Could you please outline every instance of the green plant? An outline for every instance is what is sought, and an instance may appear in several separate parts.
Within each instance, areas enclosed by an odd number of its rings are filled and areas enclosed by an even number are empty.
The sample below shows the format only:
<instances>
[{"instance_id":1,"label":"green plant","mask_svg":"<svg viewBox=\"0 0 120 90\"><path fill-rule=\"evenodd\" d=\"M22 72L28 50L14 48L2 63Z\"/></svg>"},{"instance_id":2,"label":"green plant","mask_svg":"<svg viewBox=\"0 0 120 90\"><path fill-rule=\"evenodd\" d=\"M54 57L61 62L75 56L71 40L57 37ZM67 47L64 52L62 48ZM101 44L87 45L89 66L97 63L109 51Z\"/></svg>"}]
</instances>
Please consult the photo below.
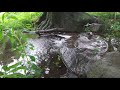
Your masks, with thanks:
<instances>
[{"instance_id":1,"label":"green plant","mask_svg":"<svg viewBox=\"0 0 120 90\"><path fill-rule=\"evenodd\" d=\"M84 31L86 32L90 32L91 30L89 26L88 26L86 27L85 27Z\"/></svg>"},{"instance_id":2,"label":"green plant","mask_svg":"<svg viewBox=\"0 0 120 90\"><path fill-rule=\"evenodd\" d=\"M86 12L94 16L97 16L105 20L106 19L116 19L120 18L120 13L118 12Z\"/></svg>"},{"instance_id":3,"label":"green plant","mask_svg":"<svg viewBox=\"0 0 120 90\"><path fill-rule=\"evenodd\" d=\"M20 52L23 59L23 60L27 60L25 62L28 64L22 64L23 61L20 61L16 63L11 66L6 65L2 67L2 69L1 73L3 73L0 77L3 78L13 77L14 78L29 78L35 76L39 76L40 78L40 74L41 70L36 64L32 63L35 62L35 57L33 56L27 55L25 51L25 50L27 43L25 42L26 38L22 33L20 34L20 33L18 34L18 32L14 31L14 29L12 29L8 31L5 35L8 36L8 38L9 38L12 45L12 46L11 50L14 51L19 51L19 54ZM34 71L34 75L30 74L27 76L27 72L29 71L29 72L33 71L32 72ZM20 69L24 70L24 74L18 73L18 71L22 70ZM23 37L19 37L19 35L23 35L21 36ZM1 34L3 37L4 35ZM32 49L32 47L29 48ZM24 43L23 41L24 39Z\"/></svg>"},{"instance_id":4,"label":"green plant","mask_svg":"<svg viewBox=\"0 0 120 90\"><path fill-rule=\"evenodd\" d=\"M115 23L111 24L111 29L113 30L120 31L120 22L116 21Z\"/></svg>"},{"instance_id":5,"label":"green plant","mask_svg":"<svg viewBox=\"0 0 120 90\"><path fill-rule=\"evenodd\" d=\"M120 12L86 12L89 13L91 15L96 16L104 20L106 25L107 23L110 27L111 28L107 28L106 31L107 32L106 35L108 37L120 37Z\"/></svg>"},{"instance_id":6,"label":"green plant","mask_svg":"<svg viewBox=\"0 0 120 90\"><path fill-rule=\"evenodd\" d=\"M31 29L33 25L32 25L34 20L35 20L40 16L42 15L42 11L41 13L39 12L5 12L1 15L0 16L1 19L0 22L3 22L1 23L4 28L1 29L7 29L12 28L16 30L17 28L17 30L20 29L26 28Z\"/></svg>"},{"instance_id":7,"label":"green plant","mask_svg":"<svg viewBox=\"0 0 120 90\"><path fill-rule=\"evenodd\" d=\"M0 48L4 50L6 46L6 44L8 41L10 45L11 44L10 50L13 52L19 52L16 54L19 54L19 58L21 55L22 61L18 61L12 65L3 65L1 68L0 73L0 77L3 78L25 78L40 77L41 75L42 69L35 64L36 58L33 56L27 55L26 51L25 53L25 48L27 47L28 43L26 42L27 38L27 36L26 35L22 33L22 30L26 29L26 30L34 28L33 26L32 28L32 20L37 18L42 13L32 12L28 12L30 13L24 12L6 12L2 14L1 13L0 18L1 19L0 22L1 22L0 25L0 44L2 47ZM31 46L30 49L33 49L32 45L29 46ZM24 73L20 73L23 71L24 71Z\"/></svg>"}]
</instances>

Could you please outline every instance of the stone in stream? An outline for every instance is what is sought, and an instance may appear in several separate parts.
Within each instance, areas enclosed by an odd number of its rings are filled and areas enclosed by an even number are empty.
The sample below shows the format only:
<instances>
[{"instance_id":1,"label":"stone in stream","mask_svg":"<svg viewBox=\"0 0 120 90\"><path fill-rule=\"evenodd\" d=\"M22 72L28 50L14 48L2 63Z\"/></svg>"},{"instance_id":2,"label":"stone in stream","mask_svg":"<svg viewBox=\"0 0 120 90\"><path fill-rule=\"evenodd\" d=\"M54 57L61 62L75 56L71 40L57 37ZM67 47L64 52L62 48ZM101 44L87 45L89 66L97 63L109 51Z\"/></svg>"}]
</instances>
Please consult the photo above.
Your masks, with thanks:
<instances>
[{"instance_id":1,"label":"stone in stream","mask_svg":"<svg viewBox=\"0 0 120 90\"><path fill-rule=\"evenodd\" d=\"M111 44L114 50L115 51L119 51L120 49L120 38L111 38Z\"/></svg>"},{"instance_id":2,"label":"stone in stream","mask_svg":"<svg viewBox=\"0 0 120 90\"><path fill-rule=\"evenodd\" d=\"M89 71L87 73L87 77L90 78L120 78L120 52L116 51L112 51L114 52L110 52L106 53L106 54L101 60L93 62L94 63L90 63L92 64L87 67L89 67Z\"/></svg>"},{"instance_id":3,"label":"stone in stream","mask_svg":"<svg viewBox=\"0 0 120 90\"><path fill-rule=\"evenodd\" d=\"M87 33L82 33L78 35L78 39L77 37L75 41L73 36L71 39L71 43L70 40L67 40L64 44L62 48L60 50L61 56L63 60L64 63L68 69L78 77L85 77L87 76L86 72L87 73L89 69L88 67L90 63L91 65L91 63L101 59L101 56L105 54L107 52L108 46L107 42L99 36L97 35L93 35L89 40L88 36L89 38L89 34ZM71 48L71 44L72 42L72 46Z\"/></svg>"}]
</instances>

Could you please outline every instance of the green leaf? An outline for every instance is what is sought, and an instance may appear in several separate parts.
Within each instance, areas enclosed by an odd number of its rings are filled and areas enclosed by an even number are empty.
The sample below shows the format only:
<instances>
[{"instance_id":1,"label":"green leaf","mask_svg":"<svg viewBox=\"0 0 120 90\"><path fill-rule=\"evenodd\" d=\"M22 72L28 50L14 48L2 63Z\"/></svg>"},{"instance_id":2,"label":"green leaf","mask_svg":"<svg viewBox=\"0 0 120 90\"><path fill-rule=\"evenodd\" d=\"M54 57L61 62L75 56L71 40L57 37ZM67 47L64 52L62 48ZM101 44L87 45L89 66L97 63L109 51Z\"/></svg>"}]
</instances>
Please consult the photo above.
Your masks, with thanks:
<instances>
[{"instance_id":1,"label":"green leaf","mask_svg":"<svg viewBox=\"0 0 120 90\"><path fill-rule=\"evenodd\" d=\"M15 32L13 28L12 27L11 32L14 36Z\"/></svg>"},{"instance_id":2,"label":"green leaf","mask_svg":"<svg viewBox=\"0 0 120 90\"><path fill-rule=\"evenodd\" d=\"M19 66L21 67L14 68L14 69L9 72L12 72L14 73L17 72L18 70L25 69L27 68L25 66Z\"/></svg>"},{"instance_id":3,"label":"green leaf","mask_svg":"<svg viewBox=\"0 0 120 90\"><path fill-rule=\"evenodd\" d=\"M0 34L0 42L3 38L3 33L1 29Z\"/></svg>"},{"instance_id":4,"label":"green leaf","mask_svg":"<svg viewBox=\"0 0 120 90\"><path fill-rule=\"evenodd\" d=\"M35 61L35 57L30 55L29 56L31 60L31 61Z\"/></svg>"},{"instance_id":5,"label":"green leaf","mask_svg":"<svg viewBox=\"0 0 120 90\"><path fill-rule=\"evenodd\" d=\"M2 72L0 72L0 76L4 75L4 73Z\"/></svg>"},{"instance_id":6,"label":"green leaf","mask_svg":"<svg viewBox=\"0 0 120 90\"><path fill-rule=\"evenodd\" d=\"M23 51L24 47L23 46L19 46L16 48L20 51Z\"/></svg>"},{"instance_id":7,"label":"green leaf","mask_svg":"<svg viewBox=\"0 0 120 90\"><path fill-rule=\"evenodd\" d=\"M19 19L15 16L13 16L10 18L17 20Z\"/></svg>"},{"instance_id":8,"label":"green leaf","mask_svg":"<svg viewBox=\"0 0 120 90\"><path fill-rule=\"evenodd\" d=\"M19 64L20 66L21 62L19 62L13 65L9 66L9 69L14 68L16 68Z\"/></svg>"},{"instance_id":9,"label":"green leaf","mask_svg":"<svg viewBox=\"0 0 120 90\"><path fill-rule=\"evenodd\" d=\"M27 40L27 36L26 35L22 35L22 39L21 37L22 41L26 41Z\"/></svg>"},{"instance_id":10,"label":"green leaf","mask_svg":"<svg viewBox=\"0 0 120 90\"><path fill-rule=\"evenodd\" d=\"M23 53L21 55L23 59L26 55L24 54L26 53Z\"/></svg>"},{"instance_id":11,"label":"green leaf","mask_svg":"<svg viewBox=\"0 0 120 90\"><path fill-rule=\"evenodd\" d=\"M11 19L18 20L18 18L16 16L12 15L11 15L7 17L7 19Z\"/></svg>"},{"instance_id":12,"label":"green leaf","mask_svg":"<svg viewBox=\"0 0 120 90\"><path fill-rule=\"evenodd\" d=\"M25 66L21 66L16 68L20 70L21 69L25 69L26 71L27 67Z\"/></svg>"},{"instance_id":13,"label":"green leaf","mask_svg":"<svg viewBox=\"0 0 120 90\"><path fill-rule=\"evenodd\" d=\"M29 44L29 46L30 50L34 50L34 48L33 44Z\"/></svg>"},{"instance_id":14,"label":"green leaf","mask_svg":"<svg viewBox=\"0 0 120 90\"><path fill-rule=\"evenodd\" d=\"M24 75L20 73L16 73L12 74L3 76L5 78L27 78L26 75Z\"/></svg>"},{"instance_id":15,"label":"green leaf","mask_svg":"<svg viewBox=\"0 0 120 90\"><path fill-rule=\"evenodd\" d=\"M14 45L15 41L15 38L11 37L9 37L12 45Z\"/></svg>"},{"instance_id":16,"label":"green leaf","mask_svg":"<svg viewBox=\"0 0 120 90\"><path fill-rule=\"evenodd\" d=\"M5 16L5 12L2 16L2 22L4 23Z\"/></svg>"},{"instance_id":17,"label":"green leaf","mask_svg":"<svg viewBox=\"0 0 120 90\"><path fill-rule=\"evenodd\" d=\"M34 64L33 63L31 68L34 70L37 70L38 69L37 65Z\"/></svg>"},{"instance_id":18,"label":"green leaf","mask_svg":"<svg viewBox=\"0 0 120 90\"><path fill-rule=\"evenodd\" d=\"M9 69L7 65L5 65L1 68L5 71L9 71L10 69L10 67Z\"/></svg>"}]
</instances>

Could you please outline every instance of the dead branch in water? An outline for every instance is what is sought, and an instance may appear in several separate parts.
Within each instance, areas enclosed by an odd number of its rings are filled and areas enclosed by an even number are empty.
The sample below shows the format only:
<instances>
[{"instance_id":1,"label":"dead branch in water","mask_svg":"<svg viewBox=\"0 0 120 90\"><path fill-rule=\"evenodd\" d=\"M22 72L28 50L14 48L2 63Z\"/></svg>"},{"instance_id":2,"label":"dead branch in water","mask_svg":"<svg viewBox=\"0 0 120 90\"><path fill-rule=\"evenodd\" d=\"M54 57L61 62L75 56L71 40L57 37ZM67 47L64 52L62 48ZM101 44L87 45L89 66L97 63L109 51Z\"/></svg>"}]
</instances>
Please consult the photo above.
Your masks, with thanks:
<instances>
[{"instance_id":1,"label":"dead branch in water","mask_svg":"<svg viewBox=\"0 0 120 90\"><path fill-rule=\"evenodd\" d=\"M42 30L37 29L36 31L23 31L23 33L34 34L42 35L45 34L56 34L69 33L77 33L79 32L71 31L65 31L64 28L54 28L50 29Z\"/></svg>"}]
</instances>

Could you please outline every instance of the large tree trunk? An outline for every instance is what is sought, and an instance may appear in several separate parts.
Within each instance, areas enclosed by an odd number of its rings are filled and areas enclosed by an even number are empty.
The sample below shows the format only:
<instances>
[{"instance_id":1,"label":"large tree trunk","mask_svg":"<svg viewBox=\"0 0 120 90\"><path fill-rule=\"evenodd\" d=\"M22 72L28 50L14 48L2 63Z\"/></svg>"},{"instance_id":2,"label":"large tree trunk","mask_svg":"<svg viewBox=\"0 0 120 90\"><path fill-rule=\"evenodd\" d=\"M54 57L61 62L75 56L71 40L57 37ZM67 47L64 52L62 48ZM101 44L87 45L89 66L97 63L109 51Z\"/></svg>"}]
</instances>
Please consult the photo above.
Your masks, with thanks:
<instances>
[{"instance_id":1,"label":"large tree trunk","mask_svg":"<svg viewBox=\"0 0 120 90\"><path fill-rule=\"evenodd\" d=\"M69 31L82 32L84 29L84 25L86 25L88 23L97 23L99 22L98 19L84 12L44 12L42 18L41 16L37 23L38 24L38 28L37 29L41 30L45 30L53 28L64 28L64 31Z\"/></svg>"}]
</instances>

